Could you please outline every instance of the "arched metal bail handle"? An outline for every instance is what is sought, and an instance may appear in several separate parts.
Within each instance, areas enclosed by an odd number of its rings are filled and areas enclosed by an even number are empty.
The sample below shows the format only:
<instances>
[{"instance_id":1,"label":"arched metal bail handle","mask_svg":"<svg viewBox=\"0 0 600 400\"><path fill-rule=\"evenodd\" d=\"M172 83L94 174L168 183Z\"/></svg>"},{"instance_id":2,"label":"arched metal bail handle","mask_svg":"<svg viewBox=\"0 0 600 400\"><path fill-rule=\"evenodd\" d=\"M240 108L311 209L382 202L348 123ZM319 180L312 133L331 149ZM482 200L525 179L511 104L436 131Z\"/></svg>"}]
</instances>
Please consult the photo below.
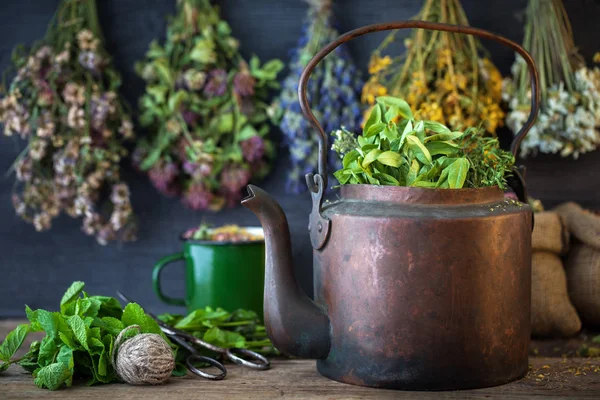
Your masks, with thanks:
<instances>
[{"instance_id":1,"label":"arched metal bail handle","mask_svg":"<svg viewBox=\"0 0 600 400\"><path fill-rule=\"evenodd\" d=\"M307 85L315 66L330 53L342 44L360 36L370 33L397 29L416 28L459 33L477 36L481 38L493 40L510 48L521 55L527 64L531 78L531 87L532 91L530 115L524 125L514 138L509 149L516 158L520 144L534 123L538 113L540 97L538 72L532 57L525 49L515 42L504 37L482 29L472 27L413 20L392 22L369 25L349 31L328 44L317 53L309 62L304 69L299 81L298 94L301 108L305 117L319 134L318 140L319 146L318 172L323 178L326 187L327 183L327 137L322 127L315 117L310 108L307 95Z\"/></svg>"}]
</instances>

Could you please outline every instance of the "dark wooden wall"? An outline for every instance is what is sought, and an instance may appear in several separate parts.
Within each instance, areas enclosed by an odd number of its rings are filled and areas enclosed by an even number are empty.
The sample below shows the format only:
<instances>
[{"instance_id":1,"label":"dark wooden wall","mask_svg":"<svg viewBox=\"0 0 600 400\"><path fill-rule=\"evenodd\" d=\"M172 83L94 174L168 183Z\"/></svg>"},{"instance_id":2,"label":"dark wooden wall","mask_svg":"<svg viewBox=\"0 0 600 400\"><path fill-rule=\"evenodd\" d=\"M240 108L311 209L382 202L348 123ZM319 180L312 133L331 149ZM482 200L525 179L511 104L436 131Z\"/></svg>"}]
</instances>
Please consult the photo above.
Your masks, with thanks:
<instances>
[{"instance_id":1,"label":"dark wooden wall","mask_svg":"<svg viewBox=\"0 0 600 400\"><path fill-rule=\"evenodd\" d=\"M125 175L132 187L134 207L140 218L141 228L138 243L101 247L79 232L80 223L65 217L57 220L50 232L38 233L14 215L10 200L13 177L2 178L23 144L4 137L0 139L0 284L0 317L22 316L25 303L32 307L57 308L62 291L74 280L86 281L90 293L111 295L119 288L155 311L175 310L160 304L152 292L150 276L153 263L162 256L180 249L178 234L190 226L204 221L217 224L227 223L256 224L256 219L249 211L240 208L216 214L193 212L183 208L177 200L161 197L142 176L127 169ZM174 10L174 0L97 0L108 48L124 78L123 93L133 106L143 89L142 81L133 73L133 63L143 56L151 39L164 36L165 16ZM231 24L235 35L241 40L244 55L255 53L263 59L275 57L287 58L289 48L295 44L306 8L302 0L219 0L224 16ZM582 156L578 161L543 156L527 162L530 193L551 206L566 200L574 200L588 207L600 208L600 152ZM30 43L42 36L59 0L1 0L0 5L0 69L4 70L9 64L11 50L16 43ZM310 202L308 194L293 196L282 193L287 154L281 149L277 163L278 169L261 186L277 196L288 216L293 236L296 273L302 287L312 293L311 249L306 230ZM341 31L345 31L365 24L409 18L417 12L422 2L417 0L336 0L335 5ZM522 35L522 23L517 17L527 0L462 0L472 26L483 27L520 42ZM590 0L567 0L567 5L574 27L576 41L588 61L598 49L600 3ZM383 36L373 35L356 40L349 47L361 67L366 67L369 53ZM503 73L507 73L513 58L511 51L490 43L488 47ZM172 267L164 286L169 293L176 294L183 290L183 267Z\"/></svg>"}]
</instances>

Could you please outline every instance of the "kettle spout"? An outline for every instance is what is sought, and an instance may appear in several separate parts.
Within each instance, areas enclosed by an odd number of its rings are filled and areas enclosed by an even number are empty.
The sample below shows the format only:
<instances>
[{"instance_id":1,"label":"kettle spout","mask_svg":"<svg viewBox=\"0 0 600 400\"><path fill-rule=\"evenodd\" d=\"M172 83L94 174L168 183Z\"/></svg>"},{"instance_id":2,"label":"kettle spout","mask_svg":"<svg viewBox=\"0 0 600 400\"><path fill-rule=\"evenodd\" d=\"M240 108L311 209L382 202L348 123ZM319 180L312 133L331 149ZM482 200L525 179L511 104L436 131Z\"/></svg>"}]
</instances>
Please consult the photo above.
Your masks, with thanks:
<instances>
[{"instance_id":1,"label":"kettle spout","mask_svg":"<svg viewBox=\"0 0 600 400\"><path fill-rule=\"evenodd\" d=\"M328 318L322 309L318 306L300 289L294 276L292 258L291 239L287 220L283 211L274 198L256 186L249 185L247 189L249 193L248 197L242 200L242 204L256 214L264 230L266 250L264 301L264 316L267 332L275 347L286 354L303 358L323 359L327 356L330 346L330 324Z\"/></svg>"}]
</instances>

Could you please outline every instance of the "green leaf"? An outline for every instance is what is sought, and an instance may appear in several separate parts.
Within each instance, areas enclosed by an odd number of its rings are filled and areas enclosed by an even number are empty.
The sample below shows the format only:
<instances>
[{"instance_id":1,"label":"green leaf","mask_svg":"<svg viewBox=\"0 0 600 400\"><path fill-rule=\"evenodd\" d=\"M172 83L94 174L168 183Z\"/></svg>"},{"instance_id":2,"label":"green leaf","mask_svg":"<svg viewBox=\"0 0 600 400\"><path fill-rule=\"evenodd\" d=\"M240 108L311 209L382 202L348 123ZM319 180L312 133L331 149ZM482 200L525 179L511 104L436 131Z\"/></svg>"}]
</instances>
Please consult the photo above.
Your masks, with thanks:
<instances>
[{"instance_id":1,"label":"green leaf","mask_svg":"<svg viewBox=\"0 0 600 400\"><path fill-rule=\"evenodd\" d=\"M66 386L69 387L72 385L72 381L74 372L74 364L73 349L66 346L62 346L56 358L56 362L64 364L68 368L70 375L65 381Z\"/></svg>"},{"instance_id":2,"label":"green leaf","mask_svg":"<svg viewBox=\"0 0 600 400\"><path fill-rule=\"evenodd\" d=\"M453 189L457 189L462 188L466 179L470 164L467 159L459 158L453 163L448 167L448 181L449 187Z\"/></svg>"},{"instance_id":3,"label":"green leaf","mask_svg":"<svg viewBox=\"0 0 600 400\"><path fill-rule=\"evenodd\" d=\"M403 147L406 140L406 137L412 134L413 130L413 126L412 121L409 120L405 126L405 127L399 141L398 146L398 151L400 151Z\"/></svg>"},{"instance_id":4,"label":"green leaf","mask_svg":"<svg viewBox=\"0 0 600 400\"><path fill-rule=\"evenodd\" d=\"M216 327L213 327L206 332L203 337L203 340L215 345L226 348L246 348L246 339L240 334L235 332L222 330Z\"/></svg>"},{"instance_id":5,"label":"green leaf","mask_svg":"<svg viewBox=\"0 0 600 400\"><path fill-rule=\"evenodd\" d=\"M207 321L224 321L230 317L230 313L220 308L214 310L210 307L206 307L205 309L198 309L192 312L178 322L175 326L176 328L184 330L193 330L198 329L204 327L204 323Z\"/></svg>"},{"instance_id":6,"label":"green leaf","mask_svg":"<svg viewBox=\"0 0 600 400\"><path fill-rule=\"evenodd\" d=\"M454 140L459 138L464 134L461 132L451 132L447 133L441 133L434 135L426 137L424 141L425 143L437 141L443 141Z\"/></svg>"},{"instance_id":7,"label":"green leaf","mask_svg":"<svg viewBox=\"0 0 600 400\"><path fill-rule=\"evenodd\" d=\"M154 40L149 44L149 49L146 53L146 57L151 58L156 58L165 56L165 50L160 46L156 40Z\"/></svg>"},{"instance_id":8,"label":"green leaf","mask_svg":"<svg viewBox=\"0 0 600 400\"><path fill-rule=\"evenodd\" d=\"M42 368L36 373L34 382L38 387L43 388L45 387L51 390L56 390L72 378L72 374L67 366L61 362L57 362L49 365Z\"/></svg>"},{"instance_id":9,"label":"green leaf","mask_svg":"<svg viewBox=\"0 0 600 400\"><path fill-rule=\"evenodd\" d=\"M122 313L122 307L118 300L112 297L104 296L91 296L90 299L99 301L101 305L97 315L100 318L107 317L111 317L116 318L120 320Z\"/></svg>"},{"instance_id":10,"label":"green leaf","mask_svg":"<svg viewBox=\"0 0 600 400\"><path fill-rule=\"evenodd\" d=\"M424 121L424 128L439 134L446 134L451 133L450 129L448 128L444 125L438 122L434 121Z\"/></svg>"},{"instance_id":11,"label":"green leaf","mask_svg":"<svg viewBox=\"0 0 600 400\"><path fill-rule=\"evenodd\" d=\"M168 61L164 58L160 58L155 60L152 64L157 74L162 81L169 86L171 86L173 82L173 78L169 65Z\"/></svg>"},{"instance_id":12,"label":"green leaf","mask_svg":"<svg viewBox=\"0 0 600 400\"><path fill-rule=\"evenodd\" d=\"M399 133L397 125L392 123L393 124L387 124L385 128L382 133L384 137L388 139L391 142L398 139L399 137Z\"/></svg>"},{"instance_id":13,"label":"green leaf","mask_svg":"<svg viewBox=\"0 0 600 400\"><path fill-rule=\"evenodd\" d=\"M373 176L379 180L382 184L387 185L398 186L401 184L400 183L397 179L392 176L391 175L379 172L380 173L374 173Z\"/></svg>"},{"instance_id":14,"label":"green leaf","mask_svg":"<svg viewBox=\"0 0 600 400\"><path fill-rule=\"evenodd\" d=\"M365 138L368 137L367 134L370 128L374 125L380 123L382 123L382 111L380 106L376 104L373 108L368 119L367 120L363 128L363 135ZM360 141L360 136L359 139Z\"/></svg>"},{"instance_id":15,"label":"green leaf","mask_svg":"<svg viewBox=\"0 0 600 400\"><path fill-rule=\"evenodd\" d=\"M419 172L419 168L420 166L417 160L413 159L407 175L406 182L408 186L412 186L411 185L416 179Z\"/></svg>"},{"instance_id":16,"label":"green leaf","mask_svg":"<svg viewBox=\"0 0 600 400\"><path fill-rule=\"evenodd\" d=\"M436 187L440 188L441 187L445 187L443 186L448 185L447 178L448 178L449 166L448 166L443 169L441 174L436 183Z\"/></svg>"},{"instance_id":17,"label":"green leaf","mask_svg":"<svg viewBox=\"0 0 600 400\"><path fill-rule=\"evenodd\" d=\"M347 184L351 177L351 174L345 174L346 169L340 169L342 170L335 171L333 175L338 181L341 185Z\"/></svg>"},{"instance_id":18,"label":"green leaf","mask_svg":"<svg viewBox=\"0 0 600 400\"><path fill-rule=\"evenodd\" d=\"M211 64L216 62L216 54L214 50L216 44L211 40L202 38L197 40L192 50L188 56L193 60L205 64Z\"/></svg>"},{"instance_id":19,"label":"green leaf","mask_svg":"<svg viewBox=\"0 0 600 400\"><path fill-rule=\"evenodd\" d=\"M427 149L417 137L412 135L407 135L406 139L410 149L415 155L419 161L425 164L429 165L432 163L432 159L431 155Z\"/></svg>"},{"instance_id":20,"label":"green leaf","mask_svg":"<svg viewBox=\"0 0 600 400\"><path fill-rule=\"evenodd\" d=\"M442 169L438 163L437 162L429 166L425 166L420 170L419 174L416 179L416 181L431 181L437 177L440 173Z\"/></svg>"},{"instance_id":21,"label":"green leaf","mask_svg":"<svg viewBox=\"0 0 600 400\"><path fill-rule=\"evenodd\" d=\"M349 152L344 155L342 163L344 168L349 168L352 163L357 160L357 159L360 155L360 153L356 149Z\"/></svg>"},{"instance_id":22,"label":"green leaf","mask_svg":"<svg viewBox=\"0 0 600 400\"><path fill-rule=\"evenodd\" d=\"M189 96L187 92L183 90L178 90L178 91L170 96L169 95L168 105L169 111L173 113L178 112L179 109L181 104L188 99Z\"/></svg>"},{"instance_id":23,"label":"green leaf","mask_svg":"<svg viewBox=\"0 0 600 400\"><path fill-rule=\"evenodd\" d=\"M362 166L366 168L368 165L377 160L377 159L382 152L378 149L373 149L366 155L362 162Z\"/></svg>"},{"instance_id":24,"label":"green leaf","mask_svg":"<svg viewBox=\"0 0 600 400\"><path fill-rule=\"evenodd\" d=\"M161 104L165 103L167 95L169 88L165 85L148 85L146 88L146 92L151 96L156 104Z\"/></svg>"},{"instance_id":25,"label":"green leaf","mask_svg":"<svg viewBox=\"0 0 600 400\"><path fill-rule=\"evenodd\" d=\"M139 325L142 333L154 333L159 334L164 337L164 335L161 330L156 321L150 316L146 315L142 307L135 303L129 303L125 308L123 312L122 321L125 327L132 325Z\"/></svg>"},{"instance_id":26,"label":"green leaf","mask_svg":"<svg viewBox=\"0 0 600 400\"><path fill-rule=\"evenodd\" d=\"M391 121L399 114L399 110L398 107L394 106L389 106L387 112L386 110L385 117L386 121Z\"/></svg>"},{"instance_id":27,"label":"green leaf","mask_svg":"<svg viewBox=\"0 0 600 400\"><path fill-rule=\"evenodd\" d=\"M0 373L1 373L7 370L10 366L11 365L7 362L3 363L0 363Z\"/></svg>"},{"instance_id":28,"label":"green leaf","mask_svg":"<svg viewBox=\"0 0 600 400\"><path fill-rule=\"evenodd\" d=\"M435 182L423 181L416 181L411 185L409 186L416 187L430 188L434 188L436 187L436 183Z\"/></svg>"},{"instance_id":29,"label":"green leaf","mask_svg":"<svg viewBox=\"0 0 600 400\"><path fill-rule=\"evenodd\" d=\"M59 338L64 344L73 349L77 349L79 346L75 341L74 336L73 338L72 332L59 332Z\"/></svg>"},{"instance_id":30,"label":"green leaf","mask_svg":"<svg viewBox=\"0 0 600 400\"><path fill-rule=\"evenodd\" d=\"M253 137L258 136L258 133L256 129L250 124L246 124L240 131L237 136L237 140L239 141L243 141L249 139Z\"/></svg>"},{"instance_id":31,"label":"green leaf","mask_svg":"<svg viewBox=\"0 0 600 400\"><path fill-rule=\"evenodd\" d=\"M365 137L369 137L380 134L385 129L387 128L387 124L386 124L382 122L372 124L364 135Z\"/></svg>"},{"instance_id":32,"label":"green leaf","mask_svg":"<svg viewBox=\"0 0 600 400\"><path fill-rule=\"evenodd\" d=\"M415 136L422 142L424 142L425 138L425 132L424 125L423 121L419 121L415 126L414 128Z\"/></svg>"},{"instance_id":33,"label":"green leaf","mask_svg":"<svg viewBox=\"0 0 600 400\"><path fill-rule=\"evenodd\" d=\"M18 364L27 371L31 373L35 370L39 368L38 362L38 358L40 346L40 341L33 341L30 346L29 350L21 359Z\"/></svg>"},{"instance_id":34,"label":"green leaf","mask_svg":"<svg viewBox=\"0 0 600 400\"><path fill-rule=\"evenodd\" d=\"M399 167L402 163L402 159L401 155L395 152L391 151L385 151L378 156L377 159L380 163L393 167Z\"/></svg>"},{"instance_id":35,"label":"green leaf","mask_svg":"<svg viewBox=\"0 0 600 400\"><path fill-rule=\"evenodd\" d=\"M73 332L74 336L84 349L89 350L87 333L88 329L83 319L78 315L70 316L67 321Z\"/></svg>"},{"instance_id":36,"label":"green leaf","mask_svg":"<svg viewBox=\"0 0 600 400\"><path fill-rule=\"evenodd\" d=\"M377 103L387 107L395 107L398 109L397 114L401 116L402 118L407 119L413 119L413 114L408 103L402 99L389 96L381 96L376 98Z\"/></svg>"},{"instance_id":37,"label":"green leaf","mask_svg":"<svg viewBox=\"0 0 600 400\"><path fill-rule=\"evenodd\" d=\"M117 335L126 327L121 320L111 317L102 317L101 319L97 319L93 322L92 326L96 326L108 331L113 335Z\"/></svg>"},{"instance_id":38,"label":"green leaf","mask_svg":"<svg viewBox=\"0 0 600 400\"><path fill-rule=\"evenodd\" d=\"M38 364L42 367L49 365L55 362L55 359L59 349L54 340L48 336L45 336L42 340L40 345L38 357Z\"/></svg>"},{"instance_id":39,"label":"green leaf","mask_svg":"<svg viewBox=\"0 0 600 400\"><path fill-rule=\"evenodd\" d=\"M26 337L29 332L29 324L19 324L15 329L8 333L5 339L0 346L0 360L7 362L11 361L10 360L16 352L22 345Z\"/></svg>"},{"instance_id":40,"label":"green leaf","mask_svg":"<svg viewBox=\"0 0 600 400\"><path fill-rule=\"evenodd\" d=\"M229 112L229 113L222 114L212 121L216 124L217 131L220 133L231 133L234 128L234 117L233 113Z\"/></svg>"},{"instance_id":41,"label":"green leaf","mask_svg":"<svg viewBox=\"0 0 600 400\"><path fill-rule=\"evenodd\" d=\"M431 155L432 156L443 154L442 155L450 156L456 154L459 150L459 146L453 142L447 141L435 141L431 142L425 142L425 146Z\"/></svg>"},{"instance_id":42,"label":"green leaf","mask_svg":"<svg viewBox=\"0 0 600 400\"><path fill-rule=\"evenodd\" d=\"M53 339L58 336L59 328L59 323L61 326L64 324L60 323L65 321L62 315L57 312L49 312L45 310L36 310L37 316L37 322L44 332Z\"/></svg>"},{"instance_id":43,"label":"green leaf","mask_svg":"<svg viewBox=\"0 0 600 400\"><path fill-rule=\"evenodd\" d=\"M61 309L61 313L64 313L67 304L79 297L85 285L84 282L78 281L74 281L64 294L62 298L60 303Z\"/></svg>"},{"instance_id":44,"label":"green leaf","mask_svg":"<svg viewBox=\"0 0 600 400\"><path fill-rule=\"evenodd\" d=\"M26 305L25 308L26 316L30 323L30 327L29 331L32 332L38 332L42 331L42 328L38 322L38 311L33 311L30 307Z\"/></svg>"}]
</instances>

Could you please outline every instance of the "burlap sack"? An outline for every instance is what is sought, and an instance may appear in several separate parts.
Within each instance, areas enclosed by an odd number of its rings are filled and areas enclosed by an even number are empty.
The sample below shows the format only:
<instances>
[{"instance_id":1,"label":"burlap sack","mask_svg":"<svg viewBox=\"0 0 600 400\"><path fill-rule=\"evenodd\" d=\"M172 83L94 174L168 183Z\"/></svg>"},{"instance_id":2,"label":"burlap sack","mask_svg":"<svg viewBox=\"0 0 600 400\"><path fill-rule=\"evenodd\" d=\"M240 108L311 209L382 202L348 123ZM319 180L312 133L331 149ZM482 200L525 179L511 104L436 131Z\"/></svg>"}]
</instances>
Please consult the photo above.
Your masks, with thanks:
<instances>
[{"instance_id":1,"label":"burlap sack","mask_svg":"<svg viewBox=\"0 0 600 400\"><path fill-rule=\"evenodd\" d=\"M546 251L558 254L565 254L568 249L569 239L569 234L565 224L562 218L558 213L549 211L539 212L534 215L535 221L532 236L532 247L533 251Z\"/></svg>"},{"instance_id":2,"label":"burlap sack","mask_svg":"<svg viewBox=\"0 0 600 400\"><path fill-rule=\"evenodd\" d=\"M600 249L592 247L586 244L579 244L574 246L568 257L566 272L570 297L578 312L585 324L590 327L600 327Z\"/></svg>"},{"instance_id":3,"label":"burlap sack","mask_svg":"<svg viewBox=\"0 0 600 400\"><path fill-rule=\"evenodd\" d=\"M576 238L590 246L600 249L600 215L595 214L582 208L574 202L569 202L561 205L553 210L558 213L564 218L568 229Z\"/></svg>"},{"instance_id":4,"label":"burlap sack","mask_svg":"<svg viewBox=\"0 0 600 400\"><path fill-rule=\"evenodd\" d=\"M568 296L566 275L560 257L550 252L534 252L532 260L532 311L531 315L532 329L532 335L538 337L565 337L573 335L579 332L581 328L581 321Z\"/></svg>"}]
</instances>

